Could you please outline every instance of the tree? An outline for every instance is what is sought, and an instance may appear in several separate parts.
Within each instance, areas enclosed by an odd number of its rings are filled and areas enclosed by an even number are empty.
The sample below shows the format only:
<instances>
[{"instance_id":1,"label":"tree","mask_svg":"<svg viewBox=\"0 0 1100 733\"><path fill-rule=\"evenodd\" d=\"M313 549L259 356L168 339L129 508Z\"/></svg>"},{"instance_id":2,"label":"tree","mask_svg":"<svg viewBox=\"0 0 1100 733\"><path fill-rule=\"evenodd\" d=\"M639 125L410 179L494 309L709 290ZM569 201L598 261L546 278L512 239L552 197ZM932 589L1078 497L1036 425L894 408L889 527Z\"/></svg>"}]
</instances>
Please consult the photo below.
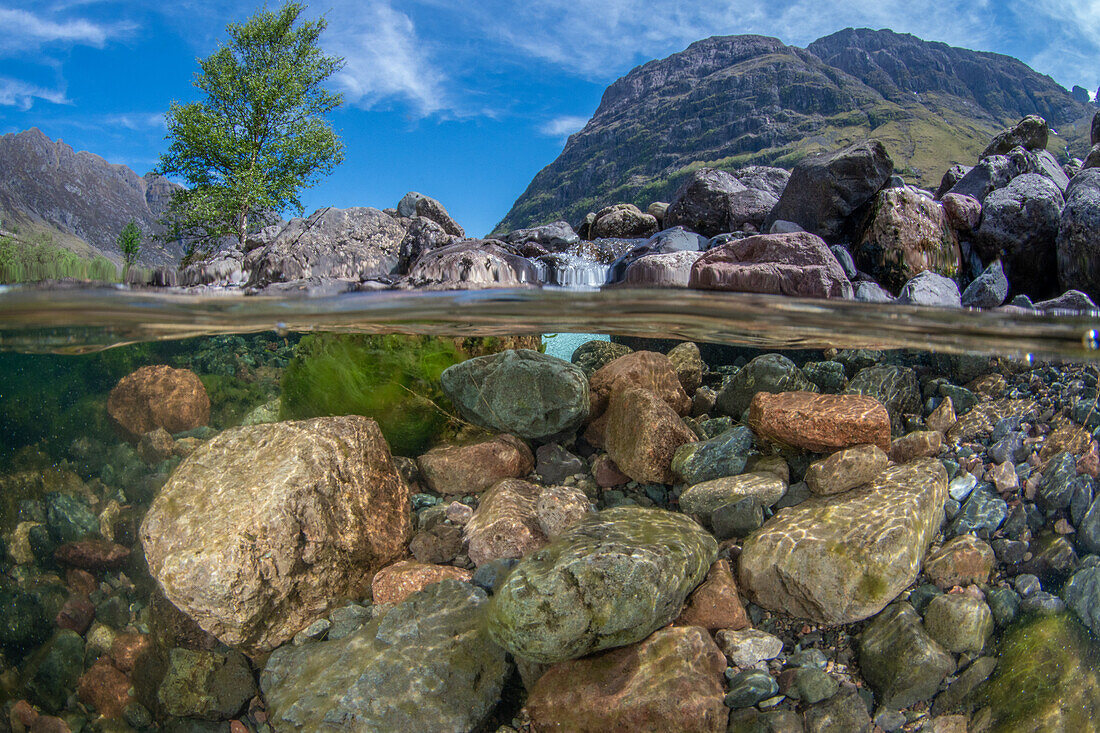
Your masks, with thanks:
<instances>
[{"instance_id":1,"label":"tree","mask_svg":"<svg viewBox=\"0 0 1100 733\"><path fill-rule=\"evenodd\" d=\"M170 147L161 157L158 173L183 177L188 187L173 194L166 217L167 238L187 241L189 255L210 253L224 237L235 237L242 249L251 224L259 213L293 209L299 215L304 213L298 194L343 161L343 144L322 116L342 105L342 96L325 90L322 83L344 65L342 59L325 55L317 43L327 24L323 18L298 24L304 6L288 2L277 12L261 11L244 23L227 25L228 42L200 62L194 85L205 93L203 101L184 104L173 102L166 117Z\"/></svg>"},{"instance_id":2,"label":"tree","mask_svg":"<svg viewBox=\"0 0 1100 733\"><path fill-rule=\"evenodd\" d=\"M123 256L126 271L136 263L140 254L142 243L142 233L140 229L132 218L120 232L117 242Z\"/></svg>"}]
</instances>

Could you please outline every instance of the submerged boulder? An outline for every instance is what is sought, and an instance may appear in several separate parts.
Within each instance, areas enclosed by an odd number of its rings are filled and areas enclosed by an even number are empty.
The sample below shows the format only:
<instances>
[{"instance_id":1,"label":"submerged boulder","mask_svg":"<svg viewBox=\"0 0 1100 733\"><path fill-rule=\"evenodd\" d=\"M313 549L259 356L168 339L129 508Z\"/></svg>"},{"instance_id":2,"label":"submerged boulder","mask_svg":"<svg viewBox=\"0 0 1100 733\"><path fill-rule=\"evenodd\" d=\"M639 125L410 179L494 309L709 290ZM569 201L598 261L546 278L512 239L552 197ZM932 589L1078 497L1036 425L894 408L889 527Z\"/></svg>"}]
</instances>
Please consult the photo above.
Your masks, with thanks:
<instances>
[{"instance_id":1,"label":"submerged boulder","mask_svg":"<svg viewBox=\"0 0 1100 733\"><path fill-rule=\"evenodd\" d=\"M107 402L107 413L112 421L128 439L135 442L145 434L161 427L171 433L178 433L208 424L210 412L210 401L202 381L190 370L173 368L166 365L145 366L124 377L110 392Z\"/></svg>"},{"instance_id":2,"label":"submerged boulder","mask_svg":"<svg viewBox=\"0 0 1100 733\"><path fill-rule=\"evenodd\" d=\"M917 613L909 603L899 602L891 605L876 616L863 631L859 643L861 671L873 688L880 704L890 709L900 709L934 697L945 677L955 671L955 662L950 653L928 635Z\"/></svg>"},{"instance_id":3,"label":"submerged boulder","mask_svg":"<svg viewBox=\"0 0 1100 733\"><path fill-rule=\"evenodd\" d=\"M340 598L362 596L374 572L403 554L410 530L408 489L396 468L377 424L359 415L249 426L227 430L198 447L175 471L151 505L139 533L150 571L169 601L224 643L253 655L271 651L320 616Z\"/></svg>"},{"instance_id":4,"label":"submerged boulder","mask_svg":"<svg viewBox=\"0 0 1100 733\"><path fill-rule=\"evenodd\" d=\"M696 440L696 436L684 423L673 409L652 392L637 388L624 388L613 392L605 417L604 441L608 454L622 472L636 481L672 484L677 479L672 467L673 456L681 446Z\"/></svg>"},{"instance_id":5,"label":"submerged boulder","mask_svg":"<svg viewBox=\"0 0 1100 733\"><path fill-rule=\"evenodd\" d=\"M563 662L553 666L534 683L526 707L535 730L560 730L578 733L655 730L691 733L725 733L728 711L723 702L723 673L726 667L725 658L705 629L689 626L660 629L639 643L586 658Z\"/></svg>"},{"instance_id":6,"label":"submerged boulder","mask_svg":"<svg viewBox=\"0 0 1100 733\"><path fill-rule=\"evenodd\" d=\"M482 626L486 592L458 580L446 579L412 595L381 618L373 620L357 632L338 640L283 646L270 656L259 680L272 726L281 731L357 730L368 731L472 731L483 725L497 704L511 667L503 650L491 642Z\"/></svg>"},{"instance_id":7,"label":"submerged boulder","mask_svg":"<svg viewBox=\"0 0 1100 733\"><path fill-rule=\"evenodd\" d=\"M518 349L471 359L447 368L441 376L443 390L465 418L479 426L529 439L540 439L575 430L587 419L589 412L588 381L580 368L568 362L527 349Z\"/></svg>"},{"instance_id":8,"label":"submerged boulder","mask_svg":"<svg viewBox=\"0 0 1100 733\"><path fill-rule=\"evenodd\" d=\"M925 459L887 469L868 485L837 496L814 498L780 511L746 541L740 558L740 585L762 607L827 624L851 623L877 614L916 578L926 549L942 523L947 492L947 474L939 460Z\"/></svg>"},{"instance_id":9,"label":"submerged boulder","mask_svg":"<svg viewBox=\"0 0 1100 733\"><path fill-rule=\"evenodd\" d=\"M857 395L825 395L801 391L776 394L758 392L750 405L749 424L758 435L779 444L819 452L826 452L866 444L874 444L884 451L890 448L890 419L886 408L874 398Z\"/></svg>"},{"instance_id":10,"label":"submerged boulder","mask_svg":"<svg viewBox=\"0 0 1100 733\"><path fill-rule=\"evenodd\" d=\"M489 633L503 647L521 659L549 663L573 659L597 651L635 643L676 618L687 596L704 578L717 556L716 540L690 518L673 512L635 507L619 507L588 516L544 548L520 561L493 597L488 608Z\"/></svg>"}]
</instances>

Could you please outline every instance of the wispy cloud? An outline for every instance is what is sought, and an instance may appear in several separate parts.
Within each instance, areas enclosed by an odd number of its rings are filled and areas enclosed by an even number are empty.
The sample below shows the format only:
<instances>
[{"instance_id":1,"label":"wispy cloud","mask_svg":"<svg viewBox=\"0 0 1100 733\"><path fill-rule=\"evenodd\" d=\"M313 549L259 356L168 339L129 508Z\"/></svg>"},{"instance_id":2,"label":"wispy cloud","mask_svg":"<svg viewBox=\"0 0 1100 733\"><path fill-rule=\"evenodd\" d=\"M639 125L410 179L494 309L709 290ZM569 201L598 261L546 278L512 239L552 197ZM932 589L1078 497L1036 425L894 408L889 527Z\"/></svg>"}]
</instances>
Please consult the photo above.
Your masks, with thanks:
<instances>
[{"instance_id":1,"label":"wispy cloud","mask_svg":"<svg viewBox=\"0 0 1100 733\"><path fill-rule=\"evenodd\" d=\"M329 27L323 42L327 50L344 57L346 66L333 78L336 85L351 105L368 108L397 100L408 102L418 114L426 116L447 108L450 103L445 92L446 77L431 61L410 17L392 7L387 0L372 0L368 2L347 2L336 6L327 15Z\"/></svg>"},{"instance_id":2,"label":"wispy cloud","mask_svg":"<svg viewBox=\"0 0 1100 733\"><path fill-rule=\"evenodd\" d=\"M83 45L101 48L112 38L133 31L135 26L125 22L105 24L81 18L56 20L22 9L0 8L0 26L5 30L0 36L0 53L10 53L36 49L56 45Z\"/></svg>"},{"instance_id":3,"label":"wispy cloud","mask_svg":"<svg viewBox=\"0 0 1100 733\"><path fill-rule=\"evenodd\" d=\"M165 116L163 112L148 113L139 112L137 113L120 113L107 115L104 120L105 124L114 127L120 127L132 131L146 131L166 128Z\"/></svg>"},{"instance_id":4,"label":"wispy cloud","mask_svg":"<svg viewBox=\"0 0 1100 733\"><path fill-rule=\"evenodd\" d=\"M31 108L36 100L41 100L55 104L70 104L64 89L48 89L19 80L0 77L0 106L13 106L25 111Z\"/></svg>"},{"instance_id":5,"label":"wispy cloud","mask_svg":"<svg viewBox=\"0 0 1100 733\"><path fill-rule=\"evenodd\" d=\"M539 132L546 136L557 138L564 138L584 128L588 121L588 117L568 115L564 115L548 120L538 128Z\"/></svg>"}]
</instances>

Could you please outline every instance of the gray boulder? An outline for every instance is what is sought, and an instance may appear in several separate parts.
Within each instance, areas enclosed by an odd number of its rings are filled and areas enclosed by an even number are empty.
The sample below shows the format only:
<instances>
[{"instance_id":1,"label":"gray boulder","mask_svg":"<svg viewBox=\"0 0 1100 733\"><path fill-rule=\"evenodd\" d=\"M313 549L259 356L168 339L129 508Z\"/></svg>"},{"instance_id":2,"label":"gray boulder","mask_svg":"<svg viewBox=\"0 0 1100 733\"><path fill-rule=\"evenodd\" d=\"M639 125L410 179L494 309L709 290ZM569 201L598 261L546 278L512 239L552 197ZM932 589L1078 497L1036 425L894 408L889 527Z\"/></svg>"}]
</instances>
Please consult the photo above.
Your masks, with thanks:
<instances>
[{"instance_id":1,"label":"gray boulder","mask_svg":"<svg viewBox=\"0 0 1100 733\"><path fill-rule=\"evenodd\" d=\"M408 219L406 233L401 243L398 267L398 272L407 274L414 263L421 257L429 252L456 243L459 238L446 232L441 225L430 219L418 216Z\"/></svg>"},{"instance_id":2,"label":"gray boulder","mask_svg":"<svg viewBox=\"0 0 1100 733\"><path fill-rule=\"evenodd\" d=\"M1001 262L998 258L978 277L969 284L962 295L961 304L966 307L983 308L994 308L1003 304L1007 297L1009 289L1009 283L1003 271Z\"/></svg>"},{"instance_id":3,"label":"gray boulder","mask_svg":"<svg viewBox=\"0 0 1100 733\"><path fill-rule=\"evenodd\" d=\"M1085 160L1080 162L1076 172L1080 172L1080 170L1100 167L1100 145L1094 145L1087 155ZM1069 175L1068 170L1066 175Z\"/></svg>"},{"instance_id":4,"label":"gray boulder","mask_svg":"<svg viewBox=\"0 0 1100 733\"><path fill-rule=\"evenodd\" d=\"M485 428L529 439L540 439L576 430L588 418L589 406L588 381L583 370L568 362L530 350L520 349L474 358L450 367L441 374L442 389L465 419Z\"/></svg>"},{"instance_id":5,"label":"gray boulder","mask_svg":"<svg viewBox=\"0 0 1100 733\"><path fill-rule=\"evenodd\" d=\"M969 196L981 202L993 191L1008 185L1016 173L1015 166L1006 156L996 155L982 159L949 189L948 193L954 193Z\"/></svg>"},{"instance_id":6,"label":"gray boulder","mask_svg":"<svg viewBox=\"0 0 1100 733\"><path fill-rule=\"evenodd\" d=\"M954 186L968 174L972 169L971 167L958 164L954 164L948 170L941 179L941 182L934 196L936 200L941 200L946 194L952 190Z\"/></svg>"},{"instance_id":7,"label":"gray boulder","mask_svg":"<svg viewBox=\"0 0 1100 733\"><path fill-rule=\"evenodd\" d=\"M1049 130L1046 120L1036 115L1029 115L1022 120L1013 127L998 134L985 150L980 157L985 158L992 155L1003 155L1017 147L1023 147L1028 150L1041 151L1045 150L1048 142Z\"/></svg>"},{"instance_id":8,"label":"gray boulder","mask_svg":"<svg viewBox=\"0 0 1100 733\"><path fill-rule=\"evenodd\" d=\"M397 267L406 230L397 220L374 208L362 207L339 209L329 207L319 210L306 219L293 218L270 243L248 253L244 261L245 269L251 273L247 284L254 287L262 287L274 283L317 278L359 281L386 276L394 272Z\"/></svg>"},{"instance_id":9,"label":"gray boulder","mask_svg":"<svg viewBox=\"0 0 1100 733\"><path fill-rule=\"evenodd\" d=\"M536 227L516 230L501 236L502 241L512 244L520 244L535 243L553 252L564 250L570 246L579 242L580 238L569 224L564 221L557 221L552 223Z\"/></svg>"},{"instance_id":10,"label":"gray boulder","mask_svg":"<svg viewBox=\"0 0 1100 733\"><path fill-rule=\"evenodd\" d=\"M632 204L616 204L605 208L596 213L590 229L590 237L594 239L603 238L628 238L647 237L658 231L657 218L642 212Z\"/></svg>"},{"instance_id":11,"label":"gray boulder","mask_svg":"<svg viewBox=\"0 0 1100 733\"><path fill-rule=\"evenodd\" d=\"M353 730L360 731L434 731L462 733L481 728L497 704L511 667L504 652L487 637L483 623L487 595L483 590L450 578L423 589L351 635L338 640L283 646L269 657L260 679L272 726L279 731Z\"/></svg>"},{"instance_id":12,"label":"gray boulder","mask_svg":"<svg viewBox=\"0 0 1100 733\"><path fill-rule=\"evenodd\" d=\"M886 303L893 302L894 298L889 292L873 281L861 280L853 282L854 299L859 302L874 303Z\"/></svg>"},{"instance_id":13,"label":"gray boulder","mask_svg":"<svg viewBox=\"0 0 1100 733\"><path fill-rule=\"evenodd\" d=\"M1094 145L1100 144L1100 110L1094 116L1091 127L1091 144ZM1098 89L1098 95L1100 95L1100 89Z\"/></svg>"},{"instance_id":14,"label":"gray boulder","mask_svg":"<svg viewBox=\"0 0 1100 733\"><path fill-rule=\"evenodd\" d=\"M405 285L422 289L478 289L507 288L536 285L540 283L540 271L532 261L513 252L501 242L494 240L463 240L424 253L410 267Z\"/></svg>"},{"instance_id":15,"label":"gray boulder","mask_svg":"<svg viewBox=\"0 0 1100 733\"><path fill-rule=\"evenodd\" d=\"M729 195L729 214L727 231L759 231L770 213L779 200L777 195L767 191L750 188Z\"/></svg>"},{"instance_id":16,"label":"gray boulder","mask_svg":"<svg viewBox=\"0 0 1100 733\"><path fill-rule=\"evenodd\" d=\"M1008 186L990 193L984 201L982 223L974 235L975 247L985 261L1000 258L1009 281L1015 289L1033 295L1043 295L1053 290L1056 283L1056 244L1064 201L1058 187L1048 178L1035 174L1023 174L1013 179Z\"/></svg>"},{"instance_id":17,"label":"gray boulder","mask_svg":"<svg viewBox=\"0 0 1100 733\"><path fill-rule=\"evenodd\" d=\"M549 664L576 658L596 651L627 645L641 640L676 617L691 590L701 583L717 556L717 542L693 520L679 513L636 507L618 507L587 516L546 547L520 560L488 604L488 631L494 640L518 658Z\"/></svg>"},{"instance_id":18,"label":"gray boulder","mask_svg":"<svg viewBox=\"0 0 1100 733\"><path fill-rule=\"evenodd\" d=\"M1036 153L1036 159L1038 168L1037 173L1050 179L1058 187L1060 192L1064 194L1066 191L1070 181L1069 177L1058 162L1056 158L1047 150L1041 150Z\"/></svg>"},{"instance_id":19,"label":"gray boulder","mask_svg":"<svg viewBox=\"0 0 1100 733\"><path fill-rule=\"evenodd\" d=\"M665 216L666 227L681 226L707 237L731 231L732 196L749 192L749 188L728 172L709 168L702 168L694 173L677 191ZM751 208L751 201L745 200L743 208Z\"/></svg>"},{"instance_id":20,"label":"gray boulder","mask_svg":"<svg viewBox=\"0 0 1100 733\"><path fill-rule=\"evenodd\" d=\"M736 171L734 175L740 182L749 188L770 193L778 199L782 194L791 176L790 172L784 169L765 166L750 166Z\"/></svg>"},{"instance_id":21,"label":"gray boulder","mask_svg":"<svg viewBox=\"0 0 1100 733\"><path fill-rule=\"evenodd\" d=\"M882 143L874 140L859 143L839 151L806 157L796 165L779 201L765 223L768 227L777 220L791 221L829 241L841 234L846 220L854 211L872 198L886 183L893 172L894 164Z\"/></svg>"},{"instance_id":22,"label":"gray boulder","mask_svg":"<svg viewBox=\"0 0 1100 733\"><path fill-rule=\"evenodd\" d=\"M608 272L608 283L621 282L626 276L626 272L634 262L646 256L662 254L672 254L678 252L701 252L707 249L709 239L703 236L688 230L681 226L675 226L654 234L644 241L622 253L612 262Z\"/></svg>"},{"instance_id":23,"label":"gray boulder","mask_svg":"<svg viewBox=\"0 0 1100 733\"><path fill-rule=\"evenodd\" d=\"M465 233L462 227L457 224L442 205L436 199L414 192L409 192L400 201L397 208L398 214L403 217L410 218L418 216L430 219L440 225L446 233L461 238L465 237Z\"/></svg>"},{"instance_id":24,"label":"gray boulder","mask_svg":"<svg viewBox=\"0 0 1100 733\"><path fill-rule=\"evenodd\" d=\"M961 303L959 289L954 280L927 270L911 278L903 287L896 301L900 305L913 305L943 307L960 307Z\"/></svg>"},{"instance_id":25,"label":"gray boulder","mask_svg":"<svg viewBox=\"0 0 1100 733\"><path fill-rule=\"evenodd\" d=\"M1061 594L1068 607L1074 611L1083 623L1095 633L1100 633L1100 563L1095 562L1077 571L1066 584Z\"/></svg>"},{"instance_id":26,"label":"gray boulder","mask_svg":"<svg viewBox=\"0 0 1100 733\"><path fill-rule=\"evenodd\" d=\"M1100 299L1100 169L1093 168L1083 171L1074 178L1067 191L1066 204L1062 212L1057 235L1056 252L1059 285L1063 288L1081 290L1094 300Z\"/></svg>"},{"instance_id":27,"label":"gray boulder","mask_svg":"<svg viewBox=\"0 0 1100 733\"><path fill-rule=\"evenodd\" d=\"M205 286L209 285L220 286L230 286L243 285L247 280L247 275L244 269L244 255L238 250L233 249L216 252L207 259L187 266L178 273L178 284L185 287Z\"/></svg>"}]
</instances>

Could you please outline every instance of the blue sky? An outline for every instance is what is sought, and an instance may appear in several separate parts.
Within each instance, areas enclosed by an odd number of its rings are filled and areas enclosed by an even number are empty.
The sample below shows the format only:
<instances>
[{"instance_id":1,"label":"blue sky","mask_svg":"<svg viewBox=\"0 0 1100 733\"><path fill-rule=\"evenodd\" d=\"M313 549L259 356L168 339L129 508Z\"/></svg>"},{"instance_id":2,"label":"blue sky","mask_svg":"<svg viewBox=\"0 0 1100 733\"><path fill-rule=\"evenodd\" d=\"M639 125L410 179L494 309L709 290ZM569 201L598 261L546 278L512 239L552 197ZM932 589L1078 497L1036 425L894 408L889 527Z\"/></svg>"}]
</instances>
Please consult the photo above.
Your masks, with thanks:
<instances>
[{"instance_id":1,"label":"blue sky","mask_svg":"<svg viewBox=\"0 0 1100 733\"><path fill-rule=\"evenodd\" d=\"M639 63L679 51L695 40L717 34L762 33L799 46L846 26L887 28L961 46L1015 55L1068 87L1076 83L1095 91L1100 81L1100 0L708 0L702 3L679 0L327 0L308 9L311 14L324 12L330 23L323 44L348 62L332 85L345 94L346 106L331 118L347 147L347 161L331 176L303 196L308 212L322 205L393 207L405 191L416 190L439 199L472 236L489 232L538 171L559 153L568 134L580 128L596 107L606 85ZM184 0L166 3L130 0L0 0L0 133L37 126L49 136L146 173L165 149L163 113L171 101L195 99L191 85L197 59L213 51L227 22L248 18L259 2Z\"/></svg>"}]
</instances>

